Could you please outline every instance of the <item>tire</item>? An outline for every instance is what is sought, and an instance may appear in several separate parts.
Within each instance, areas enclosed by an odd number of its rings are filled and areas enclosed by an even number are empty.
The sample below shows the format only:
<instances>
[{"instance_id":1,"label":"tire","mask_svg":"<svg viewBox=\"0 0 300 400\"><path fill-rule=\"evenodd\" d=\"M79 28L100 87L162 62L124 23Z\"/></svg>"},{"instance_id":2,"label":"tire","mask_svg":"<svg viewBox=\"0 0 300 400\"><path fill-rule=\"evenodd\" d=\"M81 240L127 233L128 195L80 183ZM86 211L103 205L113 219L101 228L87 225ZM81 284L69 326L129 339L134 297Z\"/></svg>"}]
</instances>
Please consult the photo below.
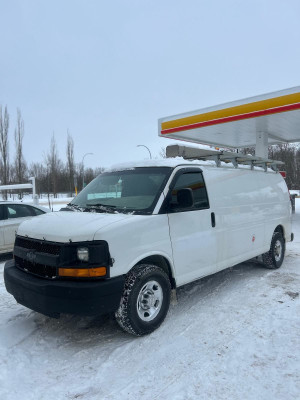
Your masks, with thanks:
<instances>
[{"instance_id":1,"label":"tire","mask_svg":"<svg viewBox=\"0 0 300 400\"><path fill-rule=\"evenodd\" d=\"M116 319L121 328L127 332L137 336L141 336L152 332L159 327L165 318L169 309L170 301L171 287L169 278L165 272L160 268L154 265L147 265L141 264L131 270L128 274L125 281L124 290L119 307L115 314Z\"/></svg>"},{"instance_id":2,"label":"tire","mask_svg":"<svg viewBox=\"0 0 300 400\"><path fill-rule=\"evenodd\" d=\"M279 232L274 232L271 242L270 250L262 255L263 261L263 262L267 268L272 269L278 269L282 264L284 259L285 249L285 241L281 233Z\"/></svg>"}]
</instances>

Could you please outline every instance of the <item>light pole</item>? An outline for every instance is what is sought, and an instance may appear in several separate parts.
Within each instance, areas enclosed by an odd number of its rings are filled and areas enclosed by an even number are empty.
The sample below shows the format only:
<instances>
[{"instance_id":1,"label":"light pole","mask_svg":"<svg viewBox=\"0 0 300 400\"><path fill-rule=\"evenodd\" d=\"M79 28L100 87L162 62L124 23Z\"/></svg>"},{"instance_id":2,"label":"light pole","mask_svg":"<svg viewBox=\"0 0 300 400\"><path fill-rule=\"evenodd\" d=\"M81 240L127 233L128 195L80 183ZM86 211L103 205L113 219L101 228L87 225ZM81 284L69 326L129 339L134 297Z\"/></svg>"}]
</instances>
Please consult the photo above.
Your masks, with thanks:
<instances>
[{"instance_id":1,"label":"light pole","mask_svg":"<svg viewBox=\"0 0 300 400\"><path fill-rule=\"evenodd\" d=\"M152 158L152 156L150 151L148 147L144 145L137 145L137 147L144 147L148 150L150 157L151 160Z\"/></svg>"},{"instance_id":2,"label":"light pole","mask_svg":"<svg viewBox=\"0 0 300 400\"><path fill-rule=\"evenodd\" d=\"M83 173L82 182L82 190L84 187L84 158L88 155L92 155L95 153L88 153L84 154L84 155L82 159L82 175Z\"/></svg>"}]
</instances>

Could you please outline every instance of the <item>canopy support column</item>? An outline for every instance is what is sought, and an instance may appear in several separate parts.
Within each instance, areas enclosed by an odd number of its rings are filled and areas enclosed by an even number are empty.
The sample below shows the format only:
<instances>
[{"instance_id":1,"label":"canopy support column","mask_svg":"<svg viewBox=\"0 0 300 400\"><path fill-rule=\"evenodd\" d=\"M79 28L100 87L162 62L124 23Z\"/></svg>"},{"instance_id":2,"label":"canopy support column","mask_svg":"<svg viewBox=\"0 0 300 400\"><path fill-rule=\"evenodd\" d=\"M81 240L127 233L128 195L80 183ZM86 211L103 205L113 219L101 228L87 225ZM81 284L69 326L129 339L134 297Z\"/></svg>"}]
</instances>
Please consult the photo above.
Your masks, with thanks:
<instances>
[{"instance_id":1,"label":"canopy support column","mask_svg":"<svg viewBox=\"0 0 300 400\"><path fill-rule=\"evenodd\" d=\"M256 138L255 155L262 158L267 159L268 157L268 133L266 132L256 132Z\"/></svg>"}]
</instances>

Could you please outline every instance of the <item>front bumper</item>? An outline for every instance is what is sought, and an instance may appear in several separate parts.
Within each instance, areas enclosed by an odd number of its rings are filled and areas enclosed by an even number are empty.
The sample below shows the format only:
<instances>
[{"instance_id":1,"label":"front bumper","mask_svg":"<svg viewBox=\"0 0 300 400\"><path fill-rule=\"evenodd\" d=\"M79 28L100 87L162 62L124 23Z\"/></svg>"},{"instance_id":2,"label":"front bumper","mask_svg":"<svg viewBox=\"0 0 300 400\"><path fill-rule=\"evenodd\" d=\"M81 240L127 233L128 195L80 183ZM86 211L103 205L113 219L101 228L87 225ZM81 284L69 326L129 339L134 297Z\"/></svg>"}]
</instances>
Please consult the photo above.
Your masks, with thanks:
<instances>
[{"instance_id":1,"label":"front bumper","mask_svg":"<svg viewBox=\"0 0 300 400\"><path fill-rule=\"evenodd\" d=\"M15 266L14 259L5 263L4 272L4 278L6 290L15 297L17 302L33 310L48 316L57 318L61 313L91 316L104 314L116 311L119 306L124 287L125 277L121 276L101 281L67 281L49 280L37 277L20 270Z\"/></svg>"}]
</instances>

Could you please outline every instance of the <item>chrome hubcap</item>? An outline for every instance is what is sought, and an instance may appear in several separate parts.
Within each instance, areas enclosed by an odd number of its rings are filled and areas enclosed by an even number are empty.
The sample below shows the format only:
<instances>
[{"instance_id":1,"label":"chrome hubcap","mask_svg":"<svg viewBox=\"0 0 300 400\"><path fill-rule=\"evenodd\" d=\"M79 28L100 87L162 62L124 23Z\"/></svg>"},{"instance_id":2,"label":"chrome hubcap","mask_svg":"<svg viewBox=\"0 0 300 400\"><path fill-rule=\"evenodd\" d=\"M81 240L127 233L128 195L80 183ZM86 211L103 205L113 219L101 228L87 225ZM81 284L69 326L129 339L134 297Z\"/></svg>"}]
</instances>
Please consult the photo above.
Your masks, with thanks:
<instances>
[{"instance_id":1,"label":"chrome hubcap","mask_svg":"<svg viewBox=\"0 0 300 400\"><path fill-rule=\"evenodd\" d=\"M280 261L280 260L282 256L282 245L280 241L278 239L275 243L274 248L274 254L275 260L276 262Z\"/></svg>"},{"instance_id":2,"label":"chrome hubcap","mask_svg":"<svg viewBox=\"0 0 300 400\"><path fill-rule=\"evenodd\" d=\"M150 321L154 319L160 311L162 305L163 299L163 293L161 285L156 281L153 280L146 283L142 288L139 293L137 301L137 308L138 316L144 321Z\"/></svg>"}]
</instances>

